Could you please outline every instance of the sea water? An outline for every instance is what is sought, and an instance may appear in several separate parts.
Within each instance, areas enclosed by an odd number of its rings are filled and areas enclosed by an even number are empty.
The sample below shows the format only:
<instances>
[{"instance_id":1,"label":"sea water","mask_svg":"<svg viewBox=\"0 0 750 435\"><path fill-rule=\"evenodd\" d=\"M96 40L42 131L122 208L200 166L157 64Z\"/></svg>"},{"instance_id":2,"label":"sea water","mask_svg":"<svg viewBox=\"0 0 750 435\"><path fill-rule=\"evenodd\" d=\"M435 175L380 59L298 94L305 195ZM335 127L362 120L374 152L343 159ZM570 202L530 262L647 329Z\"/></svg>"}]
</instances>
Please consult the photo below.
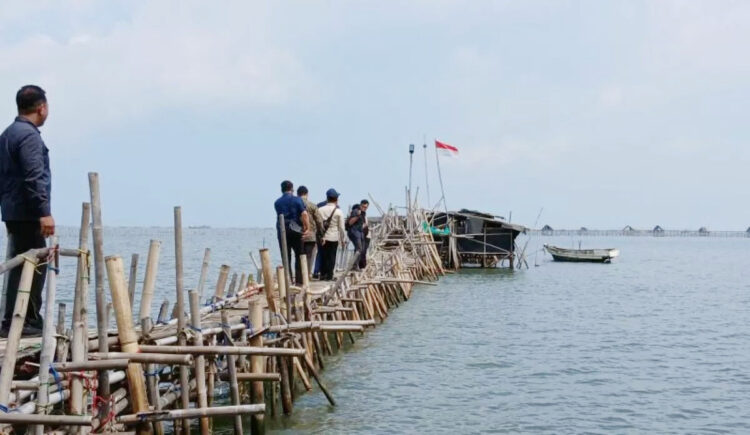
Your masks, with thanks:
<instances>
[{"instance_id":1,"label":"sea water","mask_svg":"<svg viewBox=\"0 0 750 435\"><path fill-rule=\"evenodd\" d=\"M410 301L391 311L383 324L358 337L355 344L329 359L321 376L338 403L331 408L317 387L295 400L293 416L268 418L270 433L750 433L750 238L663 238L641 237L598 238L534 237L527 248L529 270L467 270L443 278L437 286L416 286ZM273 229L185 229L185 285L188 290L197 284L204 247L213 248L207 291L211 292L221 263L232 265L234 271L255 272L248 253L266 245L279 260ZM152 314L163 299L174 300L174 251L171 230L155 228L109 228L105 230L105 253L123 255L127 267L132 252L140 253L139 290L150 238L163 240L158 286ZM538 249L545 243L577 248L580 240L583 248L619 248L622 255L611 264L557 263ZM73 260L64 261L58 298L72 307ZM77 231L63 228L60 239L67 248L76 246ZM217 422L217 433L231 433L231 419Z\"/></svg>"}]
</instances>

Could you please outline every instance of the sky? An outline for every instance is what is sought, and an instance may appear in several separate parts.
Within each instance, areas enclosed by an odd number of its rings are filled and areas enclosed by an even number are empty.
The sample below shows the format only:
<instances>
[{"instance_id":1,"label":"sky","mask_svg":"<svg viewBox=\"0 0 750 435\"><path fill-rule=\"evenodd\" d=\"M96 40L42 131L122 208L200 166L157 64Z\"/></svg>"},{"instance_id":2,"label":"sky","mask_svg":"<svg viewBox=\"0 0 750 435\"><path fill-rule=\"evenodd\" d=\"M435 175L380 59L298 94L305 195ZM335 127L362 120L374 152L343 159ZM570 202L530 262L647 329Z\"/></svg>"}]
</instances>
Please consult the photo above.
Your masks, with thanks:
<instances>
[{"instance_id":1,"label":"sky","mask_svg":"<svg viewBox=\"0 0 750 435\"><path fill-rule=\"evenodd\" d=\"M750 3L741 1L410 1L137 2L121 1L7 1L0 6L0 122L10 123L15 115L14 93L24 84L35 83L47 90L51 114L41 133L51 152L53 179L53 212L59 225L79 223L81 202L88 200L88 171L100 173L104 225L171 226L173 205L182 205L184 224L223 227L271 227L275 219L272 206L284 178L308 186L315 201L331 186L339 190L344 206L371 195L382 207L404 204L409 175L409 143L417 144L413 165L413 194L426 207L425 149L431 206L441 197L433 144L435 138L460 148L458 159L440 159L445 196L449 208L473 208L501 215L528 226L564 228L652 228L745 230L750 224L749 114L750 110Z\"/></svg>"}]
</instances>

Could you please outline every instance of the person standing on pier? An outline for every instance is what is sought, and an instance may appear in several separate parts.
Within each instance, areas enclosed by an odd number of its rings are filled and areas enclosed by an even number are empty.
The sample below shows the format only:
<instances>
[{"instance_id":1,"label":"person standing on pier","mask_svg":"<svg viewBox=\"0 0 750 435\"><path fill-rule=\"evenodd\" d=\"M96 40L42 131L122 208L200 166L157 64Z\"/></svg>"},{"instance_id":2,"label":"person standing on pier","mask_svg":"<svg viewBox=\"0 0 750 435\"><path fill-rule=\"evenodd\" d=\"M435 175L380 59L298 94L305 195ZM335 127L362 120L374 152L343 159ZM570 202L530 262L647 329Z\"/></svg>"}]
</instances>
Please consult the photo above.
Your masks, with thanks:
<instances>
[{"instance_id":1,"label":"person standing on pier","mask_svg":"<svg viewBox=\"0 0 750 435\"><path fill-rule=\"evenodd\" d=\"M344 236L345 232L344 223L344 216L338 205L339 192L332 188L326 192L327 202L325 206L319 208L319 212L322 222L324 233L321 243L321 261L320 280L333 280L336 261L336 255L339 242L344 243Z\"/></svg>"},{"instance_id":2,"label":"person standing on pier","mask_svg":"<svg viewBox=\"0 0 750 435\"><path fill-rule=\"evenodd\" d=\"M367 219L366 213L369 207L369 202L366 198L360 201L361 218L363 222L362 230L363 239L362 253L360 257L359 264L360 269L365 269L367 262L367 253L370 243L370 234L369 223Z\"/></svg>"},{"instance_id":3,"label":"person standing on pier","mask_svg":"<svg viewBox=\"0 0 750 435\"><path fill-rule=\"evenodd\" d=\"M293 182L286 180L281 183L282 196L275 201L274 206L277 218L277 234L279 245L283 253L281 230L285 231L286 238L288 263L291 268L291 261L292 251L294 252L295 266L295 272L294 276L296 284L302 285L302 274L300 261L300 257L303 253L302 248L302 238L303 234L309 231L309 216L304 203L299 197L294 196L293 191ZM280 228L278 220L278 215L284 215L285 229Z\"/></svg>"},{"instance_id":4,"label":"person standing on pier","mask_svg":"<svg viewBox=\"0 0 750 435\"><path fill-rule=\"evenodd\" d=\"M304 202L309 218L309 230L303 234L302 240L303 244L303 251L307 259L308 271L308 275L312 274L317 248L319 233L322 232L322 221L319 214L317 205L308 200L308 189L304 186L300 186L297 190L297 196Z\"/></svg>"},{"instance_id":5,"label":"person standing on pier","mask_svg":"<svg viewBox=\"0 0 750 435\"><path fill-rule=\"evenodd\" d=\"M363 232L365 216L363 212L361 204L355 204L352 209L346 224L348 237L353 243L356 255L358 255L358 259L356 265L357 268L361 268L362 261L362 257L364 255L364 236Z\"/></svg>"},{"instance_id":6,"label":"person standing on pier","mask_svg":"<svg viewBox=\"0 0 750 435\"><path fill-rule=\"evenodd\" d=\"M31 249L46 247L45 238L55 234L55 222L51 213L51 175L48 150L40 135L39 127L43 126L48 116L48 107L45 90L35 85L25 85L16 93L16 101L18 115L13 122L0 136L0 208L7 231L11 257L21 254ZM46 274L46 265L39 265L33 278L22 336L42 336L43 321L40 311L42 307L42 295ZM22 267L17 267L8 272L7 290L4 315L0 332L0 336L7 337L19 288Z\"/></svg>"}]
</instances>

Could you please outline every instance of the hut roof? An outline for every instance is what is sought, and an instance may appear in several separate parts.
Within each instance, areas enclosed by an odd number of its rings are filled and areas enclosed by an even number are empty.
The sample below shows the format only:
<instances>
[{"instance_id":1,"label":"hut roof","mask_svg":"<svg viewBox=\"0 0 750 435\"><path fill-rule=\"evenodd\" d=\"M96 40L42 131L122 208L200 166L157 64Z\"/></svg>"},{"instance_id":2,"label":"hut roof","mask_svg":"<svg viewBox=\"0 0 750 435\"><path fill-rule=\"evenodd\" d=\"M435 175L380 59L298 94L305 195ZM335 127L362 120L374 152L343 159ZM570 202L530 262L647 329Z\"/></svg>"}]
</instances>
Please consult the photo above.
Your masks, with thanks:
<instances>
[{"instance_id":1,"label":"hut roof","mask_svg":"<svg viewBox=\"0 0 750 435\"><path fill-rule=\"evenodd\" d=\"M699 227L701 228L697 231L700 233L707 233L709 232L707 228L708 227L702 226L704 227Z\"/></svg>"},{"instance_id":2,"label":"hut roof","mask_svg":"<svg viewBox=\"0 0 750 435\"><path fill-rule=\"evenodd\" d=\"M553 231L553 229L552 227L548 225L543 225L545 226L541 229L544 231ZM750 232L750 228L748 228L749 233Z\"/></svg>"},{"instance_id":3,"label":"hut roof","mask_svg":"<svg viewBox=\"0 0 750 435\"><path fill-rule=\"evenodd\" d=\"M628 225L626 225L623 229L623 231L634 231L634 228L632 226Z\"/></svg>"},{"instance_id":4,"label":"hut roof","mask_svg":"<svg viewBox=\"0 0 750 435\"><path fill-rule=\"evenodd\" d=\"M588 229L584 226L585 227L581 227L580 230L581 231L588 231Z\"/></svg>"},{"instance_id":5,"label":"hut roof","mask_svg":"<svg viewBox=\"0 0 750 435\"><path fill-rule=\"evenodd\" d=\"M658 225L654 227L653 232L662 232L665 230L660 226Z\"/></svg>"}]
</instances>

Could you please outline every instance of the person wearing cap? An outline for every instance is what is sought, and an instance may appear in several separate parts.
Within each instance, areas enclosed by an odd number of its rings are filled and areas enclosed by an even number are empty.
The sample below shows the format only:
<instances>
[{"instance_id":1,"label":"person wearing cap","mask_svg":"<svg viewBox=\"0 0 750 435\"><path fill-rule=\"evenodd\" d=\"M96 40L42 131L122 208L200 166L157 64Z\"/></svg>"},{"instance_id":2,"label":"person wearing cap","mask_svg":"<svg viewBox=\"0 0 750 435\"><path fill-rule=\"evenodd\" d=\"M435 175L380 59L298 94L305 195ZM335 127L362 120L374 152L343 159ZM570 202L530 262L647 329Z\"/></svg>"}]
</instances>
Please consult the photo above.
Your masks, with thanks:
<instances>
[{"instance_id":1,"label":"person wearing cap","mask_svg":"<svg viewBox=\"0 0 750 435\"><path fill-rule=\"evenodd\" d=\"M295 266L295 270L294 279L296 284L302 285L302 274L300 261L299 259L302 254L302 240L303 234L309 231L309 216L304 202L293 194L293 183L288 180L284 180L281 184L282 196L275 201L274 206L277 218L277 235L280 247L283 253L281 230L285 231L287 250L287 257L288 263L291 268L291 261L292 251L294 252ZM278 220L278 215L283 215L286 228L282 229Z\"/></svg>"},{"instance_id":2,"label":"person wearing cap","mask_svg":"<svg viewBox=\"0 0 750 435\"><path fill-rule=\"evenodd\" d=\"M324 234L321 243L321 257L320 280L333 280L336 260L336 255L339 243L344 244L344 236L345 232L344 223L344 216L338 205L339 192L332 188L326 192L327 201L326 205L318 209L324 230Z\"/></svg>"},{"instance_id":3,"label":"person wearing cap","mask_svg":"<svg viewBox=\"0 0 750 435\"><path fill-rule=\"evenodd\" d=\"M45 90L35 85L22 86L16 95L18 114L14 121L0 136L0 207L7 231L11 257L21 254L31 249L46 247L45 238L55 234L55 222L51 213L51 175L48 149L41 137L39 129L46 121L48 114L48 107ZM42 336L43 319L40 313L42 306L42 296L47 266L41 263L36 269L30 289L23 289L30 292L22 335L27 337ZM7 337L19 289L22 267L16 267L8 272L4 316L0 330L0 336Z\"/></svg>"},{"instance_id":4,"label":"person wearing cap","mask_svg":"<svg viewBox=\"0 0 750 435\"><path fill-rule=\"evenodd\" d=\"M307 258L308 272L307 270L308 276L312 275L313 268L317 249L317 245L318 231L322 229L323 224L319 214L317 205L308 200L308 189L304 186L299 186L297 190L297 196L304 202L309 218L309 230L305 233L303 233L302 240L303 245L302 250Z\"/></svg>"}]
</instances>

